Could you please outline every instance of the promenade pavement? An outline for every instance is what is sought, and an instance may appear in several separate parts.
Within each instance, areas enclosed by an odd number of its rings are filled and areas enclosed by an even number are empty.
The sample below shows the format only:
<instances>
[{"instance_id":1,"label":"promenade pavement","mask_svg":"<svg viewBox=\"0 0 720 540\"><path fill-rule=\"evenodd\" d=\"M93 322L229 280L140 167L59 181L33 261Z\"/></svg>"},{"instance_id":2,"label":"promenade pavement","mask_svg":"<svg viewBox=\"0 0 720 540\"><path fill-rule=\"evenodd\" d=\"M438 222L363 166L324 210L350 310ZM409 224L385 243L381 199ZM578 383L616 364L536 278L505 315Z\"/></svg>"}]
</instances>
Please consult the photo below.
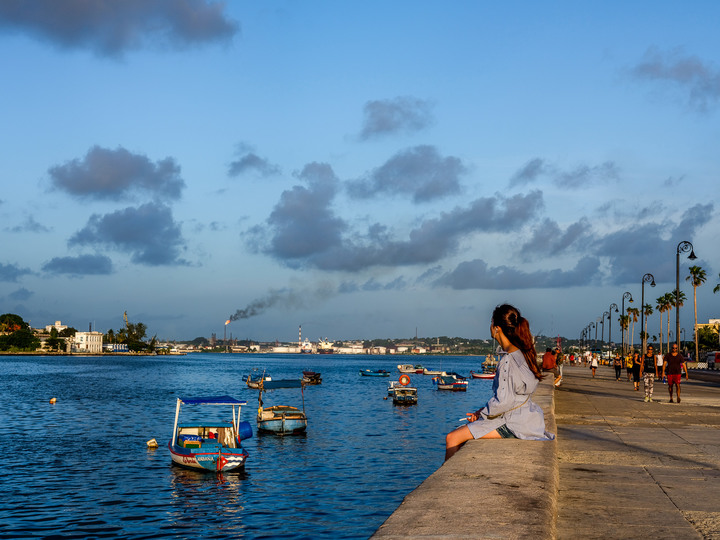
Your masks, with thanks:
<instances>
[{"instance_id":1,"label":"promenade pavement","mask_svg":"<svg viewBox=\"0 0 720 540\"><path fill-rule=\"evenodd\" d=\"M682 381L682 403L670 403L666 385L656 381L652 404L644 402L644 390L635 391L624 375L618 383L611 367L601 366L593 379L589 367L565 366L563 384L554 390L547 377L540 385L532 399L544 409L547 430L558 434L554 442L519 441L515 440L471 441L408 496L399 507L376 532L373 538L493 538L622 539L629 538L666 539L720 539L720 373L690 373L691 381Z\"/></svg>"},{"instance_id":2,"label":"promenade pavement","mask_svg":"<svg viewBox=\"0 0 720 540\"><path fill-rule=\"evenodd\" d=\"M690 380L681 382L681 403L669 403L668 385L655 381L653 402L644 402L643 383L636 392L624 373L620 382L616 381L613 368L602 366L593 380L589 367L566 366L564 384L555 391L555 418L558 430L557 445L559 484L557 503L557 538L561 540L583 538L720 539L720 384L720 377L708 373L705 377L719 382L703 381L691 371Z\"/></svg>"}]
</instances>

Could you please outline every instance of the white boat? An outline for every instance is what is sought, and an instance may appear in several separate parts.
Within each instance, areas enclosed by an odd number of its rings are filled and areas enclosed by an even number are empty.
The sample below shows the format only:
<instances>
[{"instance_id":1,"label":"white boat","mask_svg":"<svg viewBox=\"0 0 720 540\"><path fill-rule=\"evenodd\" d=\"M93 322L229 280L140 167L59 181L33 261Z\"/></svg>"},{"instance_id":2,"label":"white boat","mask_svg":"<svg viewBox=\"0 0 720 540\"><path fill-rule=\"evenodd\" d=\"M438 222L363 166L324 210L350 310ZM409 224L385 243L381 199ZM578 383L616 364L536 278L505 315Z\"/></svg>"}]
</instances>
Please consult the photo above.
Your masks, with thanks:
<instances>
[{"instance_id":1,"label":"white boat","mask_svg":"<svg viewBox=\"0 0 720 540\"><path fill-rule=\"evenodd\" d=\"M423 374L426 375L431 375L436 376L441 375L445 372L441 370L433 370L425 368L423 370Z\"/></svg>"},{"instance_id":2,"label":"white boat","mask_svg":"<svg viewBox=\"0 0 720 540\"><path fill-rule=\"evenodd\" d=\"M401 364L397 366L398 370L402 373L409 373L422 374L424 369L422 365Z\"/></svg>"},{"instance_id":3,"label":"white boat","mask_svg":"<svg viewBox=\"0 0 720 540\"><path fill-rule=\"evenodd\" d=\"M317 347L317 354L334 354L333 342L329 342L326 338L319 340Z\"/></svg>"},{"instance_id":4,"label":"white boat","mask_svg":"<svg viewBox=\"0 0 720 540\"><path fill-rule=\"evenodd\" d=\"M313 351L312 345L307 338L306 338L304 342L300 345L300 352L303 354L311 354Z\"/></svg>"}]
</instances>

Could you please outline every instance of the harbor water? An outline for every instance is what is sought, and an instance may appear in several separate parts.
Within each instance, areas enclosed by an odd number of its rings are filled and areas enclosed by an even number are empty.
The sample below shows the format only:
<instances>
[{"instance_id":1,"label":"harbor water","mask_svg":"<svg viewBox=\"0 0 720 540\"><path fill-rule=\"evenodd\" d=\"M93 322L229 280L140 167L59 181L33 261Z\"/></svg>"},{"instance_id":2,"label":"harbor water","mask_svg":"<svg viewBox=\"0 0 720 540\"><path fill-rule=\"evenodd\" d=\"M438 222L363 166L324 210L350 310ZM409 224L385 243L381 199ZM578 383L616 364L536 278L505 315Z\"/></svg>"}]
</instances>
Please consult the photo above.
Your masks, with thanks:
<instances>
[{"instance_id":1,"label":"harbor water","mask_svg":"<svg viewBox=\"0 0 720 540\"><path fill-rule=\"evenodd\" d=\"M491 396L491 381L471 380L467 392L437 391L430 376L410 375L412 385L418 388L418 405L396 406L387 396L388 380L398 380L397 363L422 363L427 367L468 375L470 370L479 371L484 357L428 356L190 354L186 356L120 356L86 357L0 356L0 405L5 451L1 479L0 538L369 538L405 497L443 463L445 434L462 423L458 419L482 405ZM243 443L250 455L244 470L221 475L191 471L172 465L167 445L171 435L177 396L230 395L248 402L240 418L253 424L254 436ZM255 426L258 391L247 388L241 378L256 367L274 378L300 378L303 369L322 372L322 384L301 389L278 389L264 393L264 404L304 405L309 421L306 435L282 437L257 433ZM391 374L389 378L362 377L361 369L387 369ZM159 448L149 448L146 441L156 438Z\"/></svg>"}]
</instances>

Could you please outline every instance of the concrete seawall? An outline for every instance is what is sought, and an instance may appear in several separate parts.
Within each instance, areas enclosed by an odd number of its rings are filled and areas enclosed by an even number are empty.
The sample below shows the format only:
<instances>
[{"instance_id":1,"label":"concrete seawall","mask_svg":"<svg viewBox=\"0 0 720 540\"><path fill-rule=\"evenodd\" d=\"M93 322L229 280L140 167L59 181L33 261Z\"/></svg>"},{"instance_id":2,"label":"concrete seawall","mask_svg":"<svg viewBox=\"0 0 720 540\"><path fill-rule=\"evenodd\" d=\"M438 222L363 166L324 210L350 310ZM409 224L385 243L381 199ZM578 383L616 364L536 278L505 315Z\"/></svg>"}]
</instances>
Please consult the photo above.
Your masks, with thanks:
<instances>
[{"instance_id":1,"label":"concrete seawall","mask_svg":"<svg viewBox=\"0 0 720 540\"><path fill-rule=\"evenodd\" d=\"M558 479L557 441L525 441L514 439L474 440L468 442L449 460L404 499L396 511L381 525L372 538L496 538L509 539L532 538L554 538L556 534ZM552 377L546 377L540 384L532 399L543 408L547 432L556 433Z\"/></svg>"}]
</instances>

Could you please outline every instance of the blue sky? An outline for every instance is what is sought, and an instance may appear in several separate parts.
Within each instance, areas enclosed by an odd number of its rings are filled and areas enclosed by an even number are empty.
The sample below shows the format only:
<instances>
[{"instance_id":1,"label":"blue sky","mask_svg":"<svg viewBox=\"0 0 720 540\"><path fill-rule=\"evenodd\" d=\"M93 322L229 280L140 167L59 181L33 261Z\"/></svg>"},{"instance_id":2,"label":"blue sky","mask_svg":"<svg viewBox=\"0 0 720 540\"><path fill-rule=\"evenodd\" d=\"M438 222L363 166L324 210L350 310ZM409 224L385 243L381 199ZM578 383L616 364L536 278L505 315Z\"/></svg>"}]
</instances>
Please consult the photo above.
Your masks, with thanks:
<instances>
[{"instance_id":1,"label":"blue sky","mask_svg":"<svg viewBox=\"0 0 720 540\"><path fill-rule=\"evenodd\" d=\"M720 4L713 2L297 2L5 0L0 5L2 64L0 203L0 311L17 313L37 327L60 320L77 328L119 329L124 311L162 339L191 339L225 331L237 338L294 340L300 324L307 338L349 339L447 335L487 339L491 308L506 301L519 306L536 333L575 337L629 290L639 306L642 275L652 272L658 285L645 290L646 302L674 289L676 245L690 240L709 279L698 291L698 321L720 316L718 231L720 74ZM684 280L690 262L682 255L681 288L691 300L693 290ZM692 300L681 310L681 323L691 334ZM660 329L656 313L647 323L651 334Z\"/></svg>"}]
</instances>

